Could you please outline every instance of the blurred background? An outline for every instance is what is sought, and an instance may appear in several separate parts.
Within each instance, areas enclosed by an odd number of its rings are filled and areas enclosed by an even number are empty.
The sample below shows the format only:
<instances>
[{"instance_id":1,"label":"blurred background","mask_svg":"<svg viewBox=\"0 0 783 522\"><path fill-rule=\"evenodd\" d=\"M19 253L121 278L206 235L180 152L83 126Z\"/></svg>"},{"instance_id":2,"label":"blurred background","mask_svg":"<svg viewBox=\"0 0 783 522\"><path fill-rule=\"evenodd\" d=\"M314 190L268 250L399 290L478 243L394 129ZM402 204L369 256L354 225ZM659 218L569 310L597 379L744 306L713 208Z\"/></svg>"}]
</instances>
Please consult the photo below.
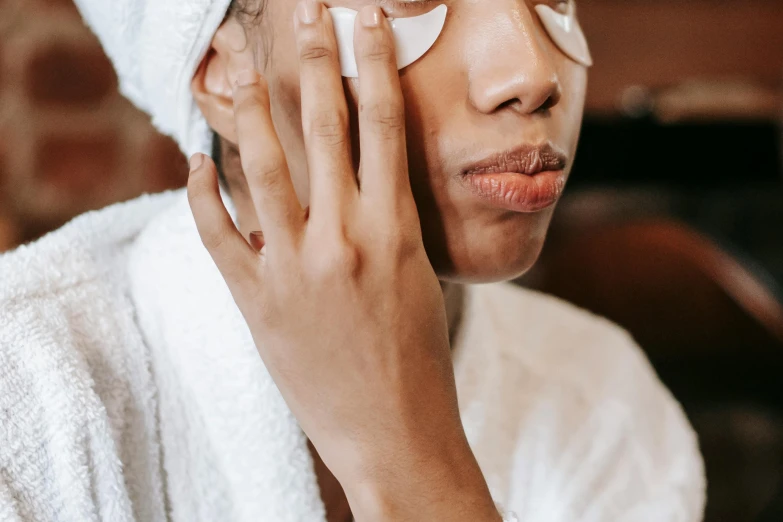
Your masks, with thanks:
<instances>
[{"instance_id":1,"label":"blurred background","mask_svg":"<svg viewBox=\"0 0 783 522\"><path fill-rule=\"evenodd\" d=\"M783 522L783 181L783 0L581 0L578 10L595 58L579 155L567 192L560 205L541 262L518 283L552 293L620 323L635 336L698 430L709 476L707 522ZM80 213L142 194L183 186L187 167L174 142L155 133L147 119L116 93L116 79L97 42L82 23L69 0L0 0L0 252L36 238Z\"/></svg>"}]
</instances>

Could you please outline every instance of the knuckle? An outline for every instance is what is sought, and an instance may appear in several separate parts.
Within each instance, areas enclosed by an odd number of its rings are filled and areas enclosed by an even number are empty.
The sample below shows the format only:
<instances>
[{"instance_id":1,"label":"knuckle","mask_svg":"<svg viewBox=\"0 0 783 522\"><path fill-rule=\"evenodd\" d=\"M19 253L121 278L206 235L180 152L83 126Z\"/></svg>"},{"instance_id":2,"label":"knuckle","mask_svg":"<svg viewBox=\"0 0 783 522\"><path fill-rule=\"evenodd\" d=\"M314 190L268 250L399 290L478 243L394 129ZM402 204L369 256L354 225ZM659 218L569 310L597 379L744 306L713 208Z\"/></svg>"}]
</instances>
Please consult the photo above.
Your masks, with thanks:
<instances>
[{"instance_id":1,"label":"knuckle","mask_svg":"<svg viewBox=\"0 0 783 522\"><path fill-rule=\"evenodd\" d=\"M345 144L348 140L347 131L347 116L338 110L320 110L312 116L309 125L309 131L312 136L329 145L338 146Z\"/></svg>"},{"instance_id":2,"label":"knuckle","mask_svg":"<svg viewBox=\"0 0 783 522\"><path fill-rule=\"evenodd\" d=\"M282 179L286 172L284 167L281 163L266 161L263 159L251 159L243 162L243 169L246 177L250 182L268 192L275 192L283 189Z\"/></svg>"},{"instance_id":3,"label":"knuckle","mask_svg":"<svg viewBox=\"0 0 783 522\"><path fill-rule=\"evenodd\" d=\"M387 63L395 60L395 49L391 42L383 40L379 41L375 41L368 46L362 54L362 57L369 62L374 62Z\"/></svg>"},{"instance_id":4,"label":"knuckle","mask_svg":"<svg viewBox=\"0 0 783 522\"><path fill-rule=\"evenodd\" d=\"M398 242L396 252L399 259L410 259L416 257L423 250L423 246L420 240L411 236L407 236L402 241Z\"/></svg>"},{"instance_id":5,"label":"knuckle","mask_svg":"<svg viewBox=\"0 0 783 522\"><path fill-rule=\"evenodd\" d=\"M401 228L395 233L384 236L383 244L384 252L392 258L399 260L407 260L417 255L421 248L421 244L413 233Z\"/></svg>"},{"instance_id":6,"label":"knuckle","mask_svg":"<svg viewBox=\"0 0 783 522\"><path fill-rule=\"evenodd\" d=\"M383 137L390 137L397 136L404 128L405 124L405 120L402 108L400 104L389 101L383 101L371 105L367 109L367 118L374 132Z\"/></svg>"},{"instance_id":7,"label":"knuckle","mask_svg":"<svg viewBox=\"0 0 783 522\"><path fill-rule=\"evenodd\" d=\"M314 34L303 41L299 50L299 58L301 62L308 64L315 64L329 62L335 59L335 50L326 44L325 38L318 34Z\"/></svg>"},{"instance_id":8,"label":"knuckle","mask_svg":"<svg viewBox=\"0 0 783 522\"><path fill-rule=\"evenodd\" d=\"M362 264L362 256L359 249L346 243L342 243L327 249L320 255L316 270L318 279L353 279L360 273Z\"/></svg>"},{"instance_id":9,"label":"knuckle","mask_svg":"<svg viewBox=\"0 0 783 522\"><path fill-rule=\"evenodd\" d=\"M222 250L227 240L227 235L223 226L216 226L205 230L201 231L200 235L202 243L209 252L216 252Z\"/></svg>"},{"instance_id":10,"label":"knuckle","mask_svg":"<svg viewBox=\"0 0 783 522\"><path fill-rule=\"evenodd\" d=\"M300 53L300 61L307 63L317 63L330 60L333 56L333 51L327 47L320 45L314 45L316 44L303 47Z\"/></svg>"}]
</instances>

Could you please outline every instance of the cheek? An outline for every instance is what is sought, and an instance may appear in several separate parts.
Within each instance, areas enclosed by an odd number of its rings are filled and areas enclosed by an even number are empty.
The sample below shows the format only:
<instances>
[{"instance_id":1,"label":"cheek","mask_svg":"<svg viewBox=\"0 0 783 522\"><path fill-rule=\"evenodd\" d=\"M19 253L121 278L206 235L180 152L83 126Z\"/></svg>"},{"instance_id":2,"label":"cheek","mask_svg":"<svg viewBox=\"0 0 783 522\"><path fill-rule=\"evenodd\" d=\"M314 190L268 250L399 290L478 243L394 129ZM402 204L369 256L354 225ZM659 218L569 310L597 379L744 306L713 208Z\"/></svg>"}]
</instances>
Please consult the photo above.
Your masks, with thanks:
<instances>
[{"instance_id":1,"label":"cheek","mask_svg":"<svg viewBox=\"0 0 783 522\"><path fill-rule=\"evenodd\" d=\"M558 72L561 80L561 84L563 92L563 101L566 111L570 117L581 123L582 115L584 108L586 95L588 72L587 68L572 61L564 58Z\"/></svg>"},{"instance_id":2,"label":"cheek","mask_svg":"<svg viewBox=\"0 0 783 522\"><path fill-rule=\"evenodd\" d=\"M449 147L443 148L444 143L452 143L451 135L470 131L470 124L464 120L466 114L465 110L467 78L462 68L443 61L424 61L403 71L401 82L405 101L406 133L411 179L417 196L421 197L422 187L433 185L432 189L437 192L437 187L446 185L444 177L447 170L450 158L456 151Z\"/></svg>"},{"instance_id":3,"label":"cheek","mask_svg":"<svg viewBox=\"0 0 783 522\"><path fill-rule=\"evenodd\" d=\"M564 144L568 144L570 158L575 156L582 124L586 95L588 73L585 67L568 60L562 67L561 77L563 93L562 102L561 127L560 131Z\"/></svg>"}]
</instances>

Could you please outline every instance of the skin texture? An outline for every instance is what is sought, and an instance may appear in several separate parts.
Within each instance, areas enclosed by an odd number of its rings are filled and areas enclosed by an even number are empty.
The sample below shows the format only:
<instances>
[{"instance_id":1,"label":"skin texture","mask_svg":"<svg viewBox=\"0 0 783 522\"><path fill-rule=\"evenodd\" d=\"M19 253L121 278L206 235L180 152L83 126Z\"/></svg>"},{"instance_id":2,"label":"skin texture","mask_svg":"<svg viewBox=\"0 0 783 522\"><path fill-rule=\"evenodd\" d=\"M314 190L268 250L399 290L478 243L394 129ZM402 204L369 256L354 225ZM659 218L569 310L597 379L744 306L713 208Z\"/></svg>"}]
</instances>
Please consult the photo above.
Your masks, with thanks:
<instances>
[{"instance_id":1,"label":"skin texture","mask_svg":"<svg viewBox=\"0 0 783 522\"><path fill-rule=\"evenodd\" d=\"M232 18L223 24L193 82L193 93L211 126L222 137L224 171L240 217L237 231L219 199L215 166L206 156L193 157L188 193L202 240L222 273L255 338L262 359L311 442L330 520L345 520L348 501L357 520L498 520L487 487L461 428L450 356L449 325L457 315L445 304L454 293L446 283L505 280L525 272L538 257L553 208L531 213L504 211L474 197L459 181L461 169L475 160L522 145L549 142L574 157L584 98L586 70L563 56L545 34L529 3L513 0L489 2L454 0L444 32L426 57L398 74L388 25L377 7L361 7L367 2L351 0L336 4L360 10L360 19L377 21L377 26L357 26L356 44L359 81L340 79L331 21L324 6L311 1L296 6L288 0L269 3L263 21L249 29ZM417 15L433 6L383 4L391 16Z\"/></svg>"},{"instance_id":2,"label":"skin texture","mask_svg":"<svg viewBox=\"0 0 783 522\"><path fill-rule=\"evenodd\" d=\"M550 39L533 10L534 3L517 0L480 1L456 0L447 3L450 11L443 33L427 55L400 73L405 106L410 178L422 225L422 232L428 256L441 281L478 283L512 279L526 272L538 258L554 208L531 214L516 213L497 209L475 199L458 180L459 172L466 162L526 144L537 144L548 140L567 153L569 172L576 150L586 90L587 69L567 58ZM292 23L295 0L268 0L262 19L245 34L231 36L234 50L247 45L244 57L233 56L223 61L240 63L222 65L206 72L208 81L224 83L225 68L238 70L252 62L269 82L273 119L287 157L294 185L304 206L309 201L309 183L301 122L298 63ZM246 184L238 162L235 142L230 136L231 118L230 112L222 115L223 122L209 121L223 137L224 170L240 214L240 226L246 235L259 228L248 202ZM380 2L390 16L412 16L431 10L436 4L422 1L408 5ZM341 6L357 10L369 0L340 0L326 3L328 7ZM346 81L353 121L358 80ZM358 135L354 126L354 145Z\"/></svg>"}]
</instances>

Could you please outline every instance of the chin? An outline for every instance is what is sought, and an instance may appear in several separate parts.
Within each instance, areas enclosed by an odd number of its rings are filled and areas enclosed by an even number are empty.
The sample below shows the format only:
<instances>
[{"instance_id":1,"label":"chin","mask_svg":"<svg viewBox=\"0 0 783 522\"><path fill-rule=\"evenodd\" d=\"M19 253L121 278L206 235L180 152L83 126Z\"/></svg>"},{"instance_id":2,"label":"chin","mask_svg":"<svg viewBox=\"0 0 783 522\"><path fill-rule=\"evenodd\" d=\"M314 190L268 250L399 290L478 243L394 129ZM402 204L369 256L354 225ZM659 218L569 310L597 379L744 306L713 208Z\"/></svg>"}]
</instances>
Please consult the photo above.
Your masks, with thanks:
<instances>
[{"instance_id":1,"label":"chin","mask_svg":"<svg viewBox=\"0 0 783 522\"><path fill-rule=\"evenodd\" d=\"M501 220L460 223L453 227L446 225L446 229L452 231L437 240L431 241L432 236L425 234L425 246L436 274L441 281L463 284L483 284L513 280L523 275L532 268L538 259L544 244L553 209L549 209L535 214L519 214L507 215Z\"/></svg>"},{"instance_id":2,"label":"chin","mask_svg":"<svg viewBox=\"0 0 783 522\"><path fill-rule=\"evenodd\" d=\"M503 259L494 259L495 263L490 265L478 266L473 265L465 266L454 265L443 270L435 270L440 281L463 284L485 284L512 280L522 276L533 267L539 256L543 243L535 246L517 256L507 256Z\"/></svg>"}]
</instances>

